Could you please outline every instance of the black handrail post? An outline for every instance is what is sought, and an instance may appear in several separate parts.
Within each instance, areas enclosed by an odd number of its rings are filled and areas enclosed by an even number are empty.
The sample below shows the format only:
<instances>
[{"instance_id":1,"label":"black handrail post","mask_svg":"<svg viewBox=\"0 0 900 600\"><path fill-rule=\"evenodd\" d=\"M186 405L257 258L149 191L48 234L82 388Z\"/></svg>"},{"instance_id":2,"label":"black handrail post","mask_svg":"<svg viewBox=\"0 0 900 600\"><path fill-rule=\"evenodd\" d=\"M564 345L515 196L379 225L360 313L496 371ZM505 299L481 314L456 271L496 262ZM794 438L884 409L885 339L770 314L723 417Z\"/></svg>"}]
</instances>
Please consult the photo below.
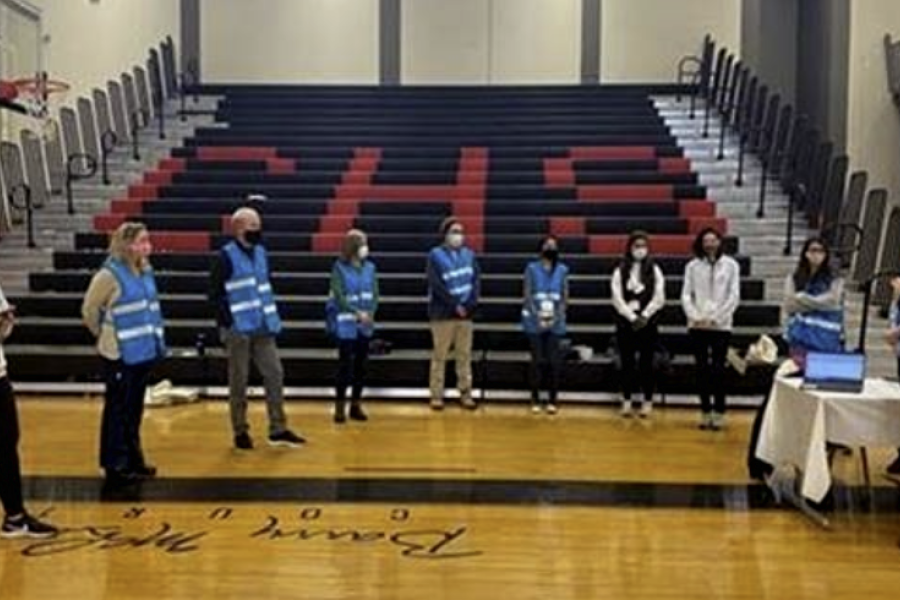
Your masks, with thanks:
<instances>
[{"instance_id":1,"label":"black handrail post","mask_svg":"<svg viewBox=\"0 0 900 600\"><path fill-rule=\"evenodd\" d=\"M757 218L764 218L765 214L765 205L767 190L768 168L768 161L764 159L760 162L762 167L760 186L759 204L757 212Z\"/></svg>"},{"instance_id":2,"label":"black handrail post","mask_svg":"<svg viewBox=\"0 0 900 600\"><path fill-rule=\"evenodd\" d=\"M790 256L792 252L794 211L795 200L795 196L799 191L796 187L792 187L788 195L788 207L787 224L785 241L785 245L783 251L783 256Z\"/></svg>"},{"instance_id":3,"label":"black handrail post","mask_svg":"<svg viewBox=\"0 0 900 600\"><path fill-rule=\"evenodd\" d=\"M27 247L31 248L36 248L34 231L32 195L31 187L26 183L23 182L13 187L10 191L8 197L10 204L26 212ZM19 205L16 201L17 192L21 192L24 198L22 205Z\"/></svg>"},{"instance_id":4,"label":"black handrail post","mask_svg":"<svg viewBox=\"0 0 900 600\"><path fill-rule=\"evenodd\" d=\"M861 319L859 333L859 340L857 353L865 354L867 328L873 285L876 277L871 277L863 285L863 302Z\"/></svg>"},{"instance_id":5,"label":"black handrail post","mask_svg":"<svg viewBox=\"0 0 900 600\"><path fill-rule=\"evenodd\" d=\"M98 166L96 158L89 154L83 153L74 153L68 156L66 164L66 191L68 215L75 215L73 189L72 185L74 181L90 178L97 172ZM85 172L75 172L74 165L79 161L83 161L87 168Z\"/></svg>"},{"instance_id":6,"label":"black handrail post","mask_svg":"<svg viewBox=\"0 0 900 600\"><path fill-rule=\"evenodd\" d=\"M140 126L138 120L140 113L141 112L136 110L130 115L131 127L132 149L132 157L134 161L141 161L139 137Z\"/></svg>"},{"instance_id":7,"label":"black handrail post","mask_svg":"<svg viewBox=\"0 0 900 600\"><path fill-rule=\"evenodd\" d=\"M158 117L159 131L159 140L166 140L165 123L165 104L162 92L155 94L156 108Z\"/></svg>"},{"instance_id":8,"label":"black handrail post","mask_svg":"<svg viewBox=\"0 0 900 600\"><path fill-rule=\"evenodd\" d=\"M744 156L746 140L747 136L742 132L740 135L738 162L738 170L735 182L735 187L742 187L744 182L743 178L744 164Z\"/></svg>"},{"instance_id":9,"label":"black handrail post","mask_svg":"<svg viewBox=\"0 0 900 600\"><path fill-rule=\"evenodd\" d=\"M102 181L104 185L110 185L111 181L109 177L108 164L108 159L118 142L118 138L114 131L110 130L106 130L101 137L101 153L102 175Z\"/></svg>"},{"instance_id":10,"label":"black handrail post","mask_svg":"<svg viewBox=\"0 0 900 600\"><path fill-rule=\"evenodd\" d=\"M180 120L182 122L187 122L186 91L186 75L183 71L179 76L180 86L179 84Z\"/></svg>"}]
</instances>

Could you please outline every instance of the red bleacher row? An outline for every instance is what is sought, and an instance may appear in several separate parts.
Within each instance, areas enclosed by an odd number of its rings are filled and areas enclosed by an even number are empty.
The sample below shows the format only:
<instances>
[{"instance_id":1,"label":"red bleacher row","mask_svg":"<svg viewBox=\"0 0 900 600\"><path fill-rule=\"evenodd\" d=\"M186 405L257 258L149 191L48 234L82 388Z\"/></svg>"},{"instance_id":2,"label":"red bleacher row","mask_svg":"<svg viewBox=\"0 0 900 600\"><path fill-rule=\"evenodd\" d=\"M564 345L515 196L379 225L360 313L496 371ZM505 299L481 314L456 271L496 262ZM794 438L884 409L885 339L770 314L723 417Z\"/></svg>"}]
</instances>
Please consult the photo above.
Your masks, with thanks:
<instances>
[{"instance_id":1,"label":"red bleacher row","mask_svg":"<svg viewBox=\"0 0 900 600\"><path fill-rule=\"evenodd\" d=\"M462 148L456 185L375 185L371 182L382 156L380 148L356 148L325 215L320 218L320 226L312 242L313 252L330 253L338 251L345 232L353 225L360 203L379 201L423 203L428 201L448 203L467 229L467 239L475 250L482 251L484 246L484 207L488 168L488 151L484 148ZM579 147L570 149L568 156L544 159L545 182L548 188L576 188L576 197L583 202L633 201L678 202L678 214L689 221L688 234L653 235L654 252L670 255L690 254L694 235L705 227L714 227L725 234L728 221L716 217L715 204L707 199L675 199L673 185L575 185L575 170L579 161L657 159L659 171L669 173L690 172L690 160L682 158L657 158L654 147ZM143 183L130 186L127 199L113 200L110 213L94 217L94 228L100 232L110 232L128 218L142 213L144 203L158 199L160 188L172 184L174 174L186 170L187 160L183 158L170 158L161 160L158 170L146 173ZM277 147L197 147L196 158L201 161L265 161L268 174L295 173L299 167L298 159L279 157ZM621 254L627 235L586 235L586 217L550 217L550 232L561 237L587 237L591 254ZM207 232L155 232L151 234L156 250L162 252L205 252L211 249L211 234ZM230 231L229 215L222 215L222 232Z\"/></svg>"}]
</instances>

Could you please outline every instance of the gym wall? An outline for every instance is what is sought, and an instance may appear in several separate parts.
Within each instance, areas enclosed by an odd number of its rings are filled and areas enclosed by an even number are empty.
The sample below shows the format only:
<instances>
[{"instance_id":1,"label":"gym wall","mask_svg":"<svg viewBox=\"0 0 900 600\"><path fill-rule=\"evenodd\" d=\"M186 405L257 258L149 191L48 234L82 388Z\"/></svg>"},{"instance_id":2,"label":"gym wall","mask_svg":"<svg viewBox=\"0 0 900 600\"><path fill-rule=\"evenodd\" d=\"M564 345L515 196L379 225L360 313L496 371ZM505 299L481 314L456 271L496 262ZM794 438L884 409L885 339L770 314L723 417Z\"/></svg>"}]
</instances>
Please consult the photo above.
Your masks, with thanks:
<instances>
[{"instance_id":1,"label":"gym wall","mask_svg":"<svg viewBox=\"0 0 900 600\"><path fill-rule=\"evenodd\" d=\"M202 0L200 7L201 66L204 80L208 82L252 83L256 82L357 83L377 83L379 71L378 0Z\"/></svg>"},{"instance_id":2,"label":"gym wall","mask_svg":"<svg viewBox=\"0 0 900 600\"><path fill-rule=\"evenodd\" d=\"M401 0L401 81L405 83L576 83L580 80L582 0ZM376 83L378 79L379 0L201 0L201 50L204 81L211 82L262 82ZM698 52L703 35L711 31L717 39L736 49L740 47L740 0L601 0L601 78L608 82L673 81L679 57Z\"/></svg>"},{"instance_id":3,"label":"gym wall","mask_svg":"<svg viewBox=\"0 0 900 600\"><path fill-rule=\"evenodd\" d=\"M179 38L179 0L103 0L93 3L83 0L32 0L42 11L45 36L49 35L49 42L45 47L45 65L53 78L66 80L72 84L71 99L90 91L94 87L105 86L107 80L136 64L145 65L149 49L170 34L177 42Z\"/></svg>"},{"instance_id":4,"label":"gym wall","mask_svg":"<svg viewBox=\"0 0 900 600\"><path fill-rule=\"evenodd\" d=\"M402 4L401 31L401 78L404 83L578 83L580 76L581 0L405 0Z\"/></svg>"},{"instance_id":5,"label":"gym wall","mask_svg":"<svg viewBox=\"0 0 900 600\"><path fill-rule=\"evenodd\" d=\"M900 3L895 0L858 0L851 3L851 24L849 74L849 94L847 128L848 150L851 160L851 168L869 170L871 187L888 187L893 203L900 204L900 114L892 100L887 81L883 42L884 35L889 33L896 39L900 34Z\"/></svg>"},{"instance_id":6,"label":"gym wall","mask_svg":"<svg viewBox=\"0 0 900 600\"><path fill-rule=\"evenodd\" d=\"M677 63L685 55L698 54L704 34L712 33L718 43L739 53L741 46L741 0L602 0L601 59L601 78L604 83L623 82L665 82L674 80L677 73Z\"/></svg>"}]
</instances>

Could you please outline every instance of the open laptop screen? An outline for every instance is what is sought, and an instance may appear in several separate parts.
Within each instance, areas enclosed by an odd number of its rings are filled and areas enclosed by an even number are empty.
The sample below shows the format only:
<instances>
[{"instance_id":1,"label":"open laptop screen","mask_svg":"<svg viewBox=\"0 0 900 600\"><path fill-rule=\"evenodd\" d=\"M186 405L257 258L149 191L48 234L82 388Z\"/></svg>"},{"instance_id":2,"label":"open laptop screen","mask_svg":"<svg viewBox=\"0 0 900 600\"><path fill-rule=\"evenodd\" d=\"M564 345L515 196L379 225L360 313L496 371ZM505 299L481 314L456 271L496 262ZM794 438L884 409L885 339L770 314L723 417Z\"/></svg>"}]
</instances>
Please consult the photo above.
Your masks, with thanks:
<instances>
[{"instance_id":1,"label":"open laptop screen","mask_svg":"<svg viewBox=\"0 0 900 600\"><path fill-rule=\"evenodd\" d=\"M804 377L806 382L835 381L861 382L865 379L866 365L865 354L841 354L809 353L806 358L806 365Z\"/></svg>"}]
</instances>

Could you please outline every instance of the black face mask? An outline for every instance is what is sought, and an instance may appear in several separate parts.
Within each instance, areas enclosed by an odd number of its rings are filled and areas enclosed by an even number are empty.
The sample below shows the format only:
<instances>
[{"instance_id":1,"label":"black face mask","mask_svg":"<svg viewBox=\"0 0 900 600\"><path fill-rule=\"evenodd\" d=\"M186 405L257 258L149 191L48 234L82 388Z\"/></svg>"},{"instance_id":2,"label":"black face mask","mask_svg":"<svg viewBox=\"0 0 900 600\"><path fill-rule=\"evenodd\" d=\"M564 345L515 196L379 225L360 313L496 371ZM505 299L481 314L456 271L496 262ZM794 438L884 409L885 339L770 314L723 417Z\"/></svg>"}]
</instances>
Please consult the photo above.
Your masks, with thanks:
<instances>
[{"instance_id":1,"label":"black face mask","mask_svg":"<svg viewBox=\"0 0 900 600\"><path fill-rule=\"evenodd\" d=\"M244 234L244 239L247 244L253 246L260 244L262 240L262 234L261 230L257 230L253 231L246 231Z\"/></svg>"},{"instance_id":2,"label":"black face mask","mask_svg":"<svg viewBox=\"0 0 900 600\"><path fill-rule=\"evenodd\" d=\"M552 262L556 262L559 257L559 249L551 249L549 248L542 251L542 257Z\"/></svg>"}]
</instances>

